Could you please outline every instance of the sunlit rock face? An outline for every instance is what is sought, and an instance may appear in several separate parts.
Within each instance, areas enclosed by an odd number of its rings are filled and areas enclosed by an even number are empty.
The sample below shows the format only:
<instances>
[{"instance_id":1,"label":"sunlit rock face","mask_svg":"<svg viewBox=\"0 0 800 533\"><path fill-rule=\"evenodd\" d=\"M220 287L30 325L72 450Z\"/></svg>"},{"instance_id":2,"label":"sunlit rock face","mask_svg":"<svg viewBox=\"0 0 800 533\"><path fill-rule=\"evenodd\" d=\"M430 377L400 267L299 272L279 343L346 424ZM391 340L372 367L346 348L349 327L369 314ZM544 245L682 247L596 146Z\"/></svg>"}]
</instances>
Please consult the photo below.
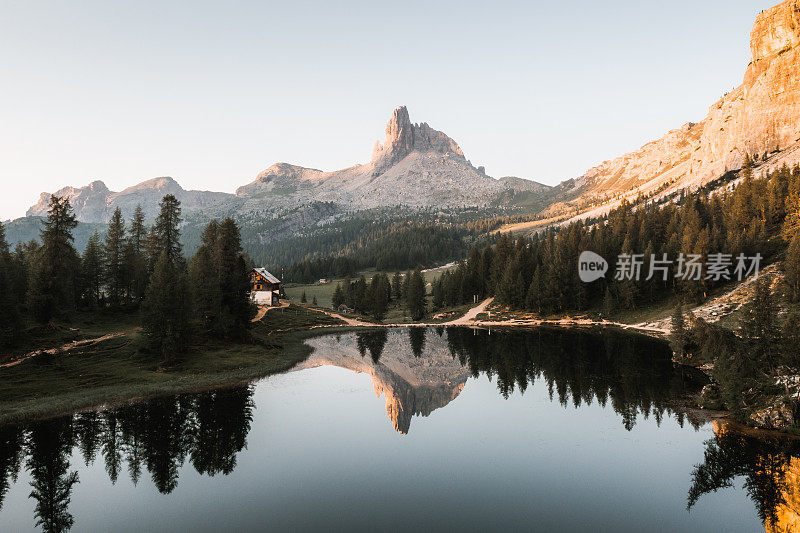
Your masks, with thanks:
<instances>
[{"instance_id":1,"label":"sunlit rock face","mask_svg":"<svg viewBox=\"0 0 800 533\"><path fill-rule=\"evenodd\" d=\"M378 360L374 362L374 344L366 343L366 347L362 337L361 348L357 334L347 334L340 337L328 336L312 339L307 342L314 348L314 353L306 360L292 370L300 370L330 365L370 375L376 395L385 397L387 414L397 432L408 434L413 416L428 416L435 410L448 404L460 394L470 374L469 370L450 354L445 338L432 331L426 331L424 348L420 356L416 357L410 349L408 340L409 332L405 329L393 329L379 333L386 333L386 340Z\"/></svg>"},{"instance_id":2,"label":"sunlit rock face","mask_svg":"<svg viewBox=\"0 0 800 533\"><path fill-rule=\"evenodd\" d=\"M746 152L755 157L781 150L776 155L772 153L763 170L800 162L800 36L800 0L788 0L759 14L751 33L752 61L747 67L742 84L712 105L707 116L698 123L689 123L644 146L636 151L603 163L589 170L576 182L584 189L584 196L601 198L605 195L629 192L644 194L702 185L722 175L727 171L741 168Z\"/></svg>"}]
</instances>

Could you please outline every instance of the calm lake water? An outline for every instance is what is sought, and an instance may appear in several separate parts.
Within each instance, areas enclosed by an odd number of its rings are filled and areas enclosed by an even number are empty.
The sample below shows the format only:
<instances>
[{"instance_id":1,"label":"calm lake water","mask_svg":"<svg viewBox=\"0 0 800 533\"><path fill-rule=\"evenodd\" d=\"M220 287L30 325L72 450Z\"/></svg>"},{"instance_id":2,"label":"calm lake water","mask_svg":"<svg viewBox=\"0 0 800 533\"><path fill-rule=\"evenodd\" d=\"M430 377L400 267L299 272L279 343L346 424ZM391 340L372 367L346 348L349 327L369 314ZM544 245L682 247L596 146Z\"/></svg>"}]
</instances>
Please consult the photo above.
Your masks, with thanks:
<instances>
[{"instance_id":1,"label":"calm lake water","mask_svg":"<svg viewBox=\"0 0 800 533\"><path fill-rule=\"evenodd\" d=\"M292 371L246 386L159 399L100 412L86 413L0 430L0 531L91 531L432 530L651 531L763 531L765 527L795 527L800 451L781 441L767 442L737 435L720 427L693 421L678 408L683 397L702 388L705 379L695 371L674 367L664 344L625 334L557 331L495 332L437 328L386 330L315 338L313 355Z\"/></svg>"}]
</instances>

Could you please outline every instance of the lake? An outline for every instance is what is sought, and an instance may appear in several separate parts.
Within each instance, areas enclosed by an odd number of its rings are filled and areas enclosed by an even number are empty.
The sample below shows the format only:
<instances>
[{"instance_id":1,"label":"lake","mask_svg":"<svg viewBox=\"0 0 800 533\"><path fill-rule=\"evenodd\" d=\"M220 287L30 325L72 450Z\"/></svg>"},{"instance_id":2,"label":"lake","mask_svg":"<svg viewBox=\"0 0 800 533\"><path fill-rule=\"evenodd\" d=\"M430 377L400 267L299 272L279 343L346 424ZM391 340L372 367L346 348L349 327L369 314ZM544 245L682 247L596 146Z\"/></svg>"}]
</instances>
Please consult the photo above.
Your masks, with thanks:
<instances>
[{"instance_id":1,"label":"lake","mask_svg":"<svg viewBox=\"0 0 800 533\"><path fill-rule=\"evenodd\" d=\"M313 354L291 371L248 385L158 399L0 429L0 531L134 531L389 530L728 531L791 530L799 525L800 451L791 441L755 439L698 419L682 406L707 383L701 373L672 364L667 345L648 338L621 333L546 329L492 332L462 328L382 329L312 338Z\"/></svg>"}]
</instances>

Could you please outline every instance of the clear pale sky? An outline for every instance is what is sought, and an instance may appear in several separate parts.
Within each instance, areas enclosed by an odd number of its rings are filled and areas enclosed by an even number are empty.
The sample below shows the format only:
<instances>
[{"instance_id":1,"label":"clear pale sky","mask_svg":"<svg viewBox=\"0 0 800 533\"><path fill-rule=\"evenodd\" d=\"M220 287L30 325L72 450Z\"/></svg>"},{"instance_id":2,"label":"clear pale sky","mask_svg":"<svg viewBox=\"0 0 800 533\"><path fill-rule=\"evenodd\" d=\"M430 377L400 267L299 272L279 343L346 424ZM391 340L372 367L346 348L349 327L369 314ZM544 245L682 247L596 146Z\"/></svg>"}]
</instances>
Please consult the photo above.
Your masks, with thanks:
<instances>
[{"instance_id":1,"label":"clear pale sky","mask_svg":"<svg viewBox=\"0 0 800 533\"><path fill-rule=\"evenodd\" d=\"M677 0L670 2L615 1L439 2L145 2L0 0L0 219L20 217L42 192L101 179L114 191L156 176L173 176L186 188L232 192L274 162L284 161L330 171L367 161L394 107L407 105L413 122L426 122L454 138L474 165L484 165L491 176L517 175L551 184L583 174L590 167L631 150L688 121L699 121L722 94L739 84L750 58L749 33L757 13L778 0Z\"/></svg>"}]
</instances>

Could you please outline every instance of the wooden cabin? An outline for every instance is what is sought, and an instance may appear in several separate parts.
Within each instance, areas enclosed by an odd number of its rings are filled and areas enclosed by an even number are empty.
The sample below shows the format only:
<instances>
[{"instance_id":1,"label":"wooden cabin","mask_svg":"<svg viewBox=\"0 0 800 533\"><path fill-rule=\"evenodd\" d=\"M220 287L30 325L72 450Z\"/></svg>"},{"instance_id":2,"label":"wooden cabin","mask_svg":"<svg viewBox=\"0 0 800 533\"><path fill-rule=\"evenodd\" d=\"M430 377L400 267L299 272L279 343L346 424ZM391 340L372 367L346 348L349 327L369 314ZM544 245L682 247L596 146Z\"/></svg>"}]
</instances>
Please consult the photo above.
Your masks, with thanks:
<instances>
[{"instance_id":1,"label":"wooden cabin","mask_svg":"<svg viewBox=\"0 0 800 533\"><path fill-rule=\"evenodd\" d=\"M281 281L264 268L253 268L250 273L250 284L251 288L250 297L251 301L259 305L275 306L279 305Z\"/></svg>"}]
</instances>

